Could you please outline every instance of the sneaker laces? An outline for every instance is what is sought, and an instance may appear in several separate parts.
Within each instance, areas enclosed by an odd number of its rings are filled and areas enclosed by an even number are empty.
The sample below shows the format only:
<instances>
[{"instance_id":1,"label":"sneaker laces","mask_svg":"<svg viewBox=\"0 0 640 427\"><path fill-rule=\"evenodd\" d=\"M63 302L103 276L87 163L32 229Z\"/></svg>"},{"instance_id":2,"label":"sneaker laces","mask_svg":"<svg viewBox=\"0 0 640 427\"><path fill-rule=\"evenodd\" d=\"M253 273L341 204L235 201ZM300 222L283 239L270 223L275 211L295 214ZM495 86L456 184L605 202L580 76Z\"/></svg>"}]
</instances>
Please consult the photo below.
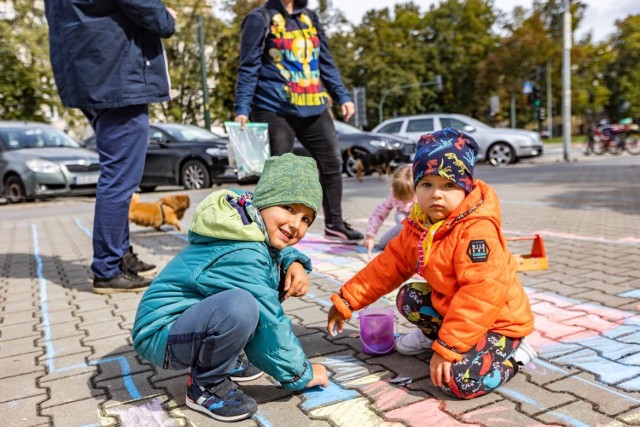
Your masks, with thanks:
<instances>
[{"instance_id":1,"label":"sneaker laces","mask_svg":"<svg viewBox=\"0 0 640 427\"><path fill-rule=\"evenodd\" d=\"M347 230L353 230L353 228L348 222L344 221L343 220L343 224Z\"/></svg>"}]
</instances>

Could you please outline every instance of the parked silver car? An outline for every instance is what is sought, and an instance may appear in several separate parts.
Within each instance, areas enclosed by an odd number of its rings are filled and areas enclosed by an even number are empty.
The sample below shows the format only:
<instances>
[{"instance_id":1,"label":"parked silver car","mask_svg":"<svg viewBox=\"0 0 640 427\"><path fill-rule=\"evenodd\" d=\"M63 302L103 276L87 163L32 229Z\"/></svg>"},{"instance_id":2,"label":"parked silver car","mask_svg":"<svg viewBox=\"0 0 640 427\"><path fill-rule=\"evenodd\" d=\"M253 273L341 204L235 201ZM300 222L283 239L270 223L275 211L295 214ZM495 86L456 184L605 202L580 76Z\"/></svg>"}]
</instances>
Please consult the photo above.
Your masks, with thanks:
<instances>
[{"instance_id":1,"label":"parked silver car","mask_svg":"<svg viewBox=\"0 0 640 427\"><path fill-rule=\"evenodd\" d=\"M506 128L494 128L466 115L445 113L428 114L399 117L383 121L372 130L373 133L393 134L411 138L416 142L423 134L439 130L446 127L450 127L464 132L472 136L480 147L479 160L486 160L494 166L503 166L517 162L520 158L541 156L543 152L543 143L539 133L520 129Z\"/></svg>"},{"instance_id":2,"label":"parked silver car","mask_svg":"<svg viewBox=\"0 0 640 427\"><path fill-rule=\"evenodd\" d=\"M98 154L80 147L78 143L64 133L49 125L33 122L0 121L0 194L13 203L47 196L62 195L90 195L95 194L100 170Z\"/></svg>"}]
</instances>

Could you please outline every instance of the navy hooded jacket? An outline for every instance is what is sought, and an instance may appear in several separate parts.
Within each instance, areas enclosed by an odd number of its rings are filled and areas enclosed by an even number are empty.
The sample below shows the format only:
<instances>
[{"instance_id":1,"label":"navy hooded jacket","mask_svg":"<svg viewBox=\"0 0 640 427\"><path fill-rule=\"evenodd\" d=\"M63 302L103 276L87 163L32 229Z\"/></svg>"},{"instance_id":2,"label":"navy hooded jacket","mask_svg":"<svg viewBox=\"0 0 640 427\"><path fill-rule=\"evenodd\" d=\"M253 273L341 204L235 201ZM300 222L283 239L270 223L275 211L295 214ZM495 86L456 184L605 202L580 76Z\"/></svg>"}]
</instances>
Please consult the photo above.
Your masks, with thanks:
<instances>
[{"instance_id":1,"label":"navy hooded jacket","mask_svg":"<svg viewBox=\"0 0 640 427\"><path fill-rule=\"evenodd\" d=\"M60 98L65 106L86 109L96 109L115 108L170 100L170 87L167 64L161 39L170 37L174 31L174 21L161 0L45 0L45 10L49 28L50 56L54 75Z\"/></svg>"},{"instance_id":2,"label":"navy hooded jacket","mask_svg":"<svg viewBox=\"0 0 640 427\"><path fill-rule=\"evenodd\" d=\"M250 12L243 23L239 69L236 89L235 114L248 116L252 107L296 117L307 117L321 114L326 108L330 96L338 105L352 100L342 81L340 74L329 51L326 37L315 13L301 6L305 2L295 1L292 15L286 11L281 0L268 0L265 5ZM270 19L268 23L264 11L266 10Z\"/></svg>"}]
</instances>

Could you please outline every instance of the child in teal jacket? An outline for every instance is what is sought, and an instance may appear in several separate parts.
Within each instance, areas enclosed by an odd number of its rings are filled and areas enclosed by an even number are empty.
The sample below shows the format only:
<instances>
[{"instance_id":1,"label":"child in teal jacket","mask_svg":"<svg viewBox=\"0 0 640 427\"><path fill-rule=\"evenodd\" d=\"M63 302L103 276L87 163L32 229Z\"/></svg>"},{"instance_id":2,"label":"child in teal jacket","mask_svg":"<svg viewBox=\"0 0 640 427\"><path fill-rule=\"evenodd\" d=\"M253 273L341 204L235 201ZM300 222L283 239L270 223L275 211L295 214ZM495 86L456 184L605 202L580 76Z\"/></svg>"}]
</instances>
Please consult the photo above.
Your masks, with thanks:
<instances>
[{"instance_id":1,"label":"child in teal jacket","mask_svg":"<svg viewBox=\"0 0 640 427\"><path fill-rule=\"evenodd\" d=\"M143 357L155 365L168 369L190 368L186 402L188 406L221 421L237 421L251 416L257 409L256 402L240 390L234 382L246 381L259 377L262 373L257 367L271 375L287 389L296 390L317 385L326 386L328 382L326 368L309 362L280 304L282 298L304 295L308 289L307 272L311 271L310 259L292 247L302 238L315 218L322 196L315 160L286 154L269 158L254 192L221 190L211 194L201 202L194 214L188 237L190 243L162 271L141 298L132 332L134 348ZM243 349L252 364L241 356Z\"/></svg>"}]
</instances>

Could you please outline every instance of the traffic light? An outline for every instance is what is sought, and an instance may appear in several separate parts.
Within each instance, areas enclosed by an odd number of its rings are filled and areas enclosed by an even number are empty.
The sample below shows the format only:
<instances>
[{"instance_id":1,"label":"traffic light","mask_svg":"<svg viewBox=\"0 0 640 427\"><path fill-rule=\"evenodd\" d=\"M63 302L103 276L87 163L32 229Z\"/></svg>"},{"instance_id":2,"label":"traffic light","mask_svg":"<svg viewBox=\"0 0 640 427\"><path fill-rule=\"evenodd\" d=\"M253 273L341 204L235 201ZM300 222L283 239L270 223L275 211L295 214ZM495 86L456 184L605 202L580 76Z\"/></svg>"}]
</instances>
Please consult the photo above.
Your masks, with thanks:
<instances>
[{"instance_id":1,"label":"traffic light","mask_svg":"<svg viewBox=\"0 0 640 427\"><path fill-rule=\"evenodd\" d=\"M538 110L538 120L540 121L544 121L546 117L546 111L544 107L540 107Z\"/></svg>"},{"instance_id":2,"label":"traffic light","mask_svg":"<svg viewBox=\"0 0 640 427\"><path fill-rule=\"evenodd\" d=\"M532 96L533 106L536 107L540 107L541 105L541 91L539 87L538 86L534 86L532 90Z\"/></svg>"}]
</instances>

